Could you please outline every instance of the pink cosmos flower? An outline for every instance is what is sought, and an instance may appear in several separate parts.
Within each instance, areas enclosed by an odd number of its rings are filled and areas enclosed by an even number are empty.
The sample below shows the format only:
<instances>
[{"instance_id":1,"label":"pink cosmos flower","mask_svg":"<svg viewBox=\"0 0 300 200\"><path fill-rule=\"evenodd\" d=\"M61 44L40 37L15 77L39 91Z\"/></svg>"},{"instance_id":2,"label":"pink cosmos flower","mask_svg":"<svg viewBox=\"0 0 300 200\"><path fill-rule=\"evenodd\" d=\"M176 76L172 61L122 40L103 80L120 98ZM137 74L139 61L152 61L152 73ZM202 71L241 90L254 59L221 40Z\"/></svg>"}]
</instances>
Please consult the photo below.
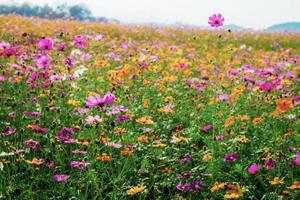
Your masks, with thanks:
<instances>
[{"instance_id":1,"label":"pink cosmos flower","mask_svg":"<svg viewBox=\"0 0 300 200\"><path fill-rule=\"evenodd\" d=\"M40 40L38 44L40 49L43 50L52 50L54 45L54 43L52 39L50 38L47 38Z\"/></svg>"},{"instance_id":2,"label":"pink cosmos flower","mask_svg":"<svg viewBox=\"0 0 300 200\"><path fill-rule=\"evenodd\" d=\"M83 169L84 169L91 164L88 162L83 162L73 161L70 163L71 167L73 167Z\"/></svg>"},{"instance_id":3,"label":"pink cosmos flower","mask_svg":"<svg viewBox=\"0 0 300 200\"><path fill-rule=\"evenodd\" d=\"M213 14L213 15L209 17L209 19L208 23L209 23L211 27L217 28L221 26L223 26L224 21L224 17L220 14Z\"/></svg>"},{"instance_id":4,"label":"pink cosmos flower","mask_svg":"<svg viewBox=\"0 0 300 200\"><path fill-rule=\"evenodd\" d=\"M87 154L87 151L80 150L76 149L77 150L73 150L72 153L75 154L82 155Z\"/></svg>"},{"instance_id":5,"label":"pink cosmos flower","mask_svg":"<svg viewBox=\"0 0 300 200\"><path fill-rule=\"evenodd\" d=\"M70 175L61 175L58 174L54 175L54 180L57 182L62 182L67 180L68 178L69 180Z\"/></svg>"},{"instance_id":6,"label":"pink cosmos flower","mask_svg":"<svg viewBox=\"0 0 300 200\"><path fill-rule=\"evenodd\" d=\"M257 173L260 169L260 165L255 163L253 164L248 168L248 172L251 174L253 174Z\"/></svg>"},{"instance_id":7,"label":"pink cosmos flower","mask_svg":"<svg viewBox=\"0 0 300 200\"><path fill-rule=\"evenodd\" d=\"M103 143L106 145L110 147L117 148L117 149L122 147L122 144L111 142L106 142L108 143Z\"/></svg>"},{"instance_id":8,"label":"pink cosmos flower","mask_svg":"<svg viewBox=\"0 0 300 200\"><path fill-rule=\"evenodd\" d=\"M5 137L6 136L9 136L15 133L16 132L16 128L12 127L7 127L4 132Z\"/></svg>"},{"instance_id":9,"label":"pink cosmos flower","mask_svg":"<svg viewBox=\"0 0 300 200\"><path fill-rule=\"evenodd\" d=\"M74 45L80 48L86 48L87 46L87 44L86 37L79 35L77 36L76 37L74 41Z\"/></svg>"},{"instance_id":10,"label":"pink cosmos flower","mask_svg":"<svg viewBox=\"0 0 300 200\"><path fill-rule=\"evenodd\" d=\"M296 157L294 161L293 162L295 165L300 166L300 152L296 154Z\"/></svg>"},{"instance_id":11,"label":"pink cosmos flower","mask_svg":"<svg viewBox=\"0 0 300 200\"><path fill-rule=\"evenodd\" d=\"M51 57L48 55L44 55L46 56L41 56L37 61L37 66L41 68L48 69L49 67L50 61L51 63Z\"/></svg>"},{"instance_id":12,"label":"pink cosmos flower","mask_svg":"<svg viewBox=\"0 0 300 200\"><path fill-rule=\"evenodd\" d=\"M4 76L0 76L0 83L4 82L5 78Z\"/></svg>"},{"instance_id":13,"label":"pink cosmos flower","mask_svg":"<svg viewBox=\"0 0 300 200\"><path fill-rule=\"evenodd\" d=\"M113 102L115 100L115 96L110 92L108 92L103 98L98 94L97 94L94 96L92 96L88 97L87 102L86 100L86 105L89 107L102 107Z\"/></svg>"},{"instance_id":14,"label":"pink cosmos flower","mask_svg":"<svg viewBox=\"0 0 300 200\"><path fill-rule=\"evenodd\" d=\"M270 170L276 168L277 164L274 160L270 159L269 160L265 160L264 163L264 165L265 169Z\"/></svg>"},{"instance_id":15,"label":"pink cosmos flower","mask_svg":"<svg viewBox=\"0 0 300 200\"><path fill-rule=\"evenodd\" d=\"M100 118L99 115L95 115L97 116L88 116L86 120L85 119L86 123L86 124L91 125L95 122L95 123L100 122L102 122L104 120Z\"/></svg>"},{"instance_id":16,"label":"pink cosmos flower","mask_svg":"<svg viewBox=\"0 0 300 200\"><path fill-rule=\"evenodd\" d=\"M11 46L9 43L4 41L5 42L1 42L0 45L0 50L4 50L10 48Z\"/></svg>"},{"instance_id":17,"label":"pink cosmos flower","mask_svg":"<svg viewBox=\"0 0 300 200\"><path fill-rule=\"evenodd\" d=\"M208 132L211 128L212 130L212 125L211 124L207 124L209 125L205 125L202 129L201 127L201 131L206 132Z\"/></svg>"},{"instance_id":18,"label":"pink cosmos flower","mask_svg":"<svg viewBox=\"0 0 300 200\"><path fill-rule=\"evenodd\" d=\"M223 94L219 96L219 99L222 100L226 100L230 98L230 95L228 94Z\"/></svg>"}]
</instances>

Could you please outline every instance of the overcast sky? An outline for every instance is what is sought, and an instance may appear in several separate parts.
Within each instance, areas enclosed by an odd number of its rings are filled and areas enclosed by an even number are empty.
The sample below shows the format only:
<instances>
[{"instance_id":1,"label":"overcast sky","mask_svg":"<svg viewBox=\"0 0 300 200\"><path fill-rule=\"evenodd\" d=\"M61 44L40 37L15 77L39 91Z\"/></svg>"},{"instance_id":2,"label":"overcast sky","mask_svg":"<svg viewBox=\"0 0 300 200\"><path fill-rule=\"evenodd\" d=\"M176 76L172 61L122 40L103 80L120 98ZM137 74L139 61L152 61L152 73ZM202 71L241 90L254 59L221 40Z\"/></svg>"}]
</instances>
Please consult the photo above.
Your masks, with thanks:
<instances>
[{"instance_id":1,"label":"overcast sky","mask_svg":"<svg viewBox=\"0 0 300 200\"><path fill-rule=\"evenodd\" d=\"M207 21L209 16L214 13L220 13L224 15L225 19L225 24L236 24L245 27L258 29L265 28L276 23L300 21L300 0L0 0L1 5L10 2L28 2L42 4L48 3L49 5L65 2L70 3L77 3L84 2L92 11L95 16L103 16L109 18L114 18L127 23L139 23L148 22L165 23L169 24L178 22L196 25L207 25Z\"/></svg>"}]
</instances>

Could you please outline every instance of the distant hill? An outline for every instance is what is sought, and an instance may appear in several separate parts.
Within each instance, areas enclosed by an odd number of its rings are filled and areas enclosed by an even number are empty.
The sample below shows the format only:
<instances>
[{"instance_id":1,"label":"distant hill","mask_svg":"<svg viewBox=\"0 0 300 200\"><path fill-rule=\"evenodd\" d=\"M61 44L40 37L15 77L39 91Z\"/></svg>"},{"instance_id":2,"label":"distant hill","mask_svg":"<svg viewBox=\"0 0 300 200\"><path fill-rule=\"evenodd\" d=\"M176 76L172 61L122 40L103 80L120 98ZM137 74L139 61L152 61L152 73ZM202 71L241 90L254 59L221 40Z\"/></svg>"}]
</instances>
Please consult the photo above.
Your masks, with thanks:
<instances>
[{"instance_id":1,"label":"distant hill","mask_svg":"<svg viewBox=\"0 0 300 200\"><path fill-rule=\"evenodd\" d=\"M224 29L239 30L243 30L244 28L238 25L234 24L229 24L222 27Z\"/></svg>"},{"instance_id":2,"label":"distant hill","mask_svg":"<svg viewBox=\"0 0 300 200\"><path fill-rule=\"evenodd\" d=\"M119 23L119 21L115 19L109 19L105 17L96 17L92 14L91 10L82 3L80 4L69 5L67 4L63 4L51 7L52 6L46 5L42 6L30 4L31 3L26 3L20 4L2 5L0 3L0 15L16 14L17 15L33 17L37 17L49 19L72 19L84 21L93 21L107 23Z\"/></svg>"},{"instance_id":3,"label":"distant hill","mask_svg":"<svg viewBox=\"0 0 300 200\"><path fill-rule=\"evenodd\" d=\"M300 22L290 22L288 23L283 23L274 25L268 28L267 27L267 31L295 31L300 32Z\"/></svg>"}]
</instances>

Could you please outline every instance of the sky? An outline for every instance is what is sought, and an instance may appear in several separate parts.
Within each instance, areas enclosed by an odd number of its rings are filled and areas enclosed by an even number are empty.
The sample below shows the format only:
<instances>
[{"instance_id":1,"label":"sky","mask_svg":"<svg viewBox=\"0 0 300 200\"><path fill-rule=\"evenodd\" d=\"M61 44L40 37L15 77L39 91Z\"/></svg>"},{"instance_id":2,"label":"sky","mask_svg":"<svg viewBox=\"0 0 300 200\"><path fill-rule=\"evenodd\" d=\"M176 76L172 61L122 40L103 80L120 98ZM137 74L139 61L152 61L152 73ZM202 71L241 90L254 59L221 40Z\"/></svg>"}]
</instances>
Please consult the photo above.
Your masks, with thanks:
<instances>
[{"instance_id":1,"label":"sky","mask_svg":"<svg viewBox=\"0 0 300 200\"><path fill-rule=\"evenodd\" d=\"M125 23L156 23L167 24L180 23L203 26L208 26L207 22L209 16L215 13L221 13L225 18L225 24L236 24L246 28L263 29L275 24L286 22L300 22L300 0L0 0L0 4L6 4L9 2L30 2L34 4L45 4L54 5L66 2L70 4L83 2L90 8L95 16L100 16L117 19Z\"/></svg>"}]
</instances>

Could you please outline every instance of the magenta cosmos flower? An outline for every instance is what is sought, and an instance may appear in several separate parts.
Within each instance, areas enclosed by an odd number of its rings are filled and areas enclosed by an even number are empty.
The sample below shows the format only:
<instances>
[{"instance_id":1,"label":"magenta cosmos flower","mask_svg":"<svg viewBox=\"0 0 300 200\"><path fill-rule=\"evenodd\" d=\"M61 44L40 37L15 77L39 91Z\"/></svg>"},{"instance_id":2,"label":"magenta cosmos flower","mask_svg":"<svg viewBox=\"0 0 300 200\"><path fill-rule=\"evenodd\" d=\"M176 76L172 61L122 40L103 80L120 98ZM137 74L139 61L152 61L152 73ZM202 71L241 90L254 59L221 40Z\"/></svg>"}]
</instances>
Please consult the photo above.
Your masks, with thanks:
<instances>
[{"instance_id":1,"label":"magenta cosmos flower","mask_svg":"<svg viewBox=\"0 0 300 200\"><path fill-rule=\"evenodd\" d=\"M67 180L68 178L69 180L70 175L61 175L58 174L54 175L54 180L57 182L62 182Z\"/></svg>"},{"instance_id":2,"label":"magenta cosmos flower","mask_svg":"<svg viewBox=\"0 0 300 200\"><path fill-rule=\"evenodd\" d=\"M260 169L260 165L255 163L253 164L248 168L248 172L251 174L253 174L257 173Z\"/></svg>"},{"instance_id":3,"label":"magenta cosmos flower","mask_svg":"<svg viewBox=\"0 0 300 200\"><path fill-rule=\"evenodd\" d=\"M98 94L97 94L94 96L89 96L86 102L86 105L89 107L102 107L113 102L115 99L115 95L110 92L108 92L103 98Z\"/></svg>"},{"instance_id":4,"label":"magenta cosmos flower","mask_svg":"<svg viewBox=\"0 0 300 200\"><path fill-rule=\"evenodd\" d=\"M91 164L88 162L83 162L73 161L70 163L71 167L73 167L83 169L84 169Z\"/></svg>"},{"instance_id":5,"label":"magenta cosmos flower","mask_svg":"<svg viewBox=\"0 0 300 200\"><path fill-rule=\"evenodd\" d=\"M221 26L223 26L224 21L224 17L220 14L213 14L213 15L209 17L209 19L208 23L209 23L211 27L217 28Z\"/></svg>"},{"instance_id":6,"label":"magenta cosmos flower","mask_svg":"<svg viewBox=\"0 0 300 200\"><path fill-rule=\"evenodd\" d=\"M233 162L237 160L238 158L238 154L236 153L227 153L224 158L224 161L227 162Z\"/></svg>"},{"instance_id":7,"label":"magenta cosmos flower","mask_svg":"<svg viewBox=\"0 0 300 200\"><path fill-rule=\"evenodd\" d=\"M206 132L210 131L209 130L213 128L214 127L210 124L206 125L200 129L202 130L200 131Z\"/></svg>"},{"instance_id":8,"label":"magenta cosmos flower","mask_svg":"<svg viewBox=\"0 0 300 200\"><path fill-rule=\"evenodd\" d=\"M38 46L39 44L39 48L42 50L52 50L54 48L54 44L53 40L49 38L45 38L45 39L40 40Z\"/></svg>"}]
</instances>

